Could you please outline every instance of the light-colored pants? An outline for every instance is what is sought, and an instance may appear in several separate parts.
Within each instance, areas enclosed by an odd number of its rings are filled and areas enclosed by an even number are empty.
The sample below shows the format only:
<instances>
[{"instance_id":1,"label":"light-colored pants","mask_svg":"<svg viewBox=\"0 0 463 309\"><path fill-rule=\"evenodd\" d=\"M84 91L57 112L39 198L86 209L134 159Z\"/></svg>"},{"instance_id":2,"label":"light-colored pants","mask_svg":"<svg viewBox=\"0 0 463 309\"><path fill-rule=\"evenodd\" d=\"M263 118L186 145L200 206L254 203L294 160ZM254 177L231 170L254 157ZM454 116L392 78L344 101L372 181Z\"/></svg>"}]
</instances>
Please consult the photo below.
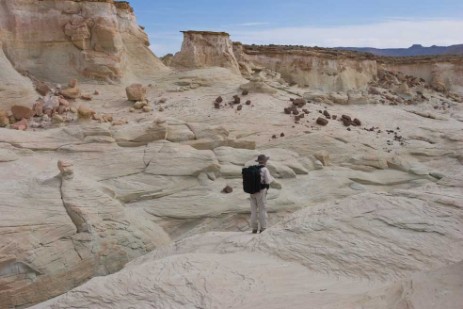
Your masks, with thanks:
<instances>
[{"instance_id":1,"label":"light-colored pants","mask_svg":"<svg viewBox=\"0 0 463 309\"><path fill-rule=\"evenodd\" d=\"M250 195L251 209L251 227L253 230L258 229L258 221L260 224L260 229L264 229L267 228L267 209L266 211L267 202L266 197L267 193L267 189L263 189L256 193Z\"/></svg>"}]
</instances>

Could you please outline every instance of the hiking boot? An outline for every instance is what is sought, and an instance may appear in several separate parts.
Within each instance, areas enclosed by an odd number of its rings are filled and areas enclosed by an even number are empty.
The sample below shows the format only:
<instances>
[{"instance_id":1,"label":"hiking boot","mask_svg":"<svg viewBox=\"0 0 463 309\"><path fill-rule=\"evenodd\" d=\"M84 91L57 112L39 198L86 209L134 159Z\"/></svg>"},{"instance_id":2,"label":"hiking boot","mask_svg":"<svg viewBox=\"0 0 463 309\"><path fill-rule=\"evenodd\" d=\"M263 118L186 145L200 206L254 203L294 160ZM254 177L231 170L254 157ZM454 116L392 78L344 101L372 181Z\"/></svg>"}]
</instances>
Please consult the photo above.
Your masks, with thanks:
<instances>
[{"instance_id":1,"label":"hiking boot","mask_svg":"<svg viewBox=\"0 0 463 309\"><path fill-rule=\"evenodd\" d=\"M258 233L257 232L257 229L253 229L252 232L254 234Z\"/></svg>"},{"instance_id":2,"label":"hiking boot","mask_svg":"<svg viewBox=\"0 0 463 309\"><path fill-rule=\"evenodd\" d=\"M260 231L261 234L263 232L267 229L265 228L261 228Z\"/></svg>"}]
</instances>

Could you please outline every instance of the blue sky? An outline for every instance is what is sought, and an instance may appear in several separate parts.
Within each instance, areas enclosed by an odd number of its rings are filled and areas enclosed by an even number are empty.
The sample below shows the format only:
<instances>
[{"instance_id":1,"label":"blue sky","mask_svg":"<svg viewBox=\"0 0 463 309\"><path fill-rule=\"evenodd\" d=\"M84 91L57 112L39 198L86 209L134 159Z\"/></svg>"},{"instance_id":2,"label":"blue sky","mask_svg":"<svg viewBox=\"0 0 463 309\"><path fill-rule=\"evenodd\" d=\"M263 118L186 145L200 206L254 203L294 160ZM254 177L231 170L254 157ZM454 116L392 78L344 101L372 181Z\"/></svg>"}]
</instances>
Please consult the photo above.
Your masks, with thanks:
<instances>
[{"instance_id":1,"label":"blue sky","mask_svg":"<svg viewBox=\"0 0 463 309\"><path fill-rule=\"evenodd\" d=\"M158 56L179 51L183 37L179 30L198 30L225 31L231 34L231 40L245 43L268 44L294 44L329 47L341 46L372 47L382 48L391 47L408 47L415 43L426 45L447 45L463 43L463 0L328 0L216 0L131 0L131 4L134 8L139 24L143 26L150 37L151 47Z\"/></svg>"}]
</instances>

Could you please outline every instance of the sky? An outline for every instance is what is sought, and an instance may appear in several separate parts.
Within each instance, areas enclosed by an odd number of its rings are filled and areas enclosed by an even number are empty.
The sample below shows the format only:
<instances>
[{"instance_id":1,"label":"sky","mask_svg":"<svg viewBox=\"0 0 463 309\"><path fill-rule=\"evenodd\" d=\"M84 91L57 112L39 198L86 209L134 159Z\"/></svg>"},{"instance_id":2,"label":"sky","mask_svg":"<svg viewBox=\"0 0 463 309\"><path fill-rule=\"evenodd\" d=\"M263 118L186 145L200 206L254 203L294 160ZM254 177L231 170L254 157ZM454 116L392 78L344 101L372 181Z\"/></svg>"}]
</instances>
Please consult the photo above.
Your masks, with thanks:
<instances>
[{"instance_id":1,"label":"sky","mask_svg":"<svg viewBox=\"0 0 463 309\"><path fill-rule=\"evenodd\" d=\"M180 50L183 37L180 31L191 30L224 31L230 33L232 41L237 41L247 44L283 44L328 47L340 47L406 48L414 44L443 46L463 43L463 0L296 0L141 0L130 0L131 4L134 8L138 23L143 26L150 39L152 49L158 57L170 53L174 53Z\"/></svg>"}]
</instances>

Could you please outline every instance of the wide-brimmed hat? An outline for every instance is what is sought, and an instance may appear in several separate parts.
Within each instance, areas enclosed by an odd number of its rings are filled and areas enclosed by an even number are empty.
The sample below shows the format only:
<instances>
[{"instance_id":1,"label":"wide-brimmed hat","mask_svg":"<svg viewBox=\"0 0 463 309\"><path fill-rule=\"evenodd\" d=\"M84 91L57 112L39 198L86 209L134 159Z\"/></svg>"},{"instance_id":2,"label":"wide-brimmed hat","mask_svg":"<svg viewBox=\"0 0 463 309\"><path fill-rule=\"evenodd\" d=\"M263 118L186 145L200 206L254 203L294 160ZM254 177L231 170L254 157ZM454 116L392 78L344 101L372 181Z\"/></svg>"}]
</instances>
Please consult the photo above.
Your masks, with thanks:
<instances>
[{"instance_id":1,"label":"wide-brimmed hat","mask_svg":"<svg viewBox=\"0 0 463 309\"><path fill-rule=\"evenodd\" d=\"M267 162L270 158L271 157L264 155L266 154L260 154L257 159L256 162L263 163Z\"/></svg>"}]
</instances>

